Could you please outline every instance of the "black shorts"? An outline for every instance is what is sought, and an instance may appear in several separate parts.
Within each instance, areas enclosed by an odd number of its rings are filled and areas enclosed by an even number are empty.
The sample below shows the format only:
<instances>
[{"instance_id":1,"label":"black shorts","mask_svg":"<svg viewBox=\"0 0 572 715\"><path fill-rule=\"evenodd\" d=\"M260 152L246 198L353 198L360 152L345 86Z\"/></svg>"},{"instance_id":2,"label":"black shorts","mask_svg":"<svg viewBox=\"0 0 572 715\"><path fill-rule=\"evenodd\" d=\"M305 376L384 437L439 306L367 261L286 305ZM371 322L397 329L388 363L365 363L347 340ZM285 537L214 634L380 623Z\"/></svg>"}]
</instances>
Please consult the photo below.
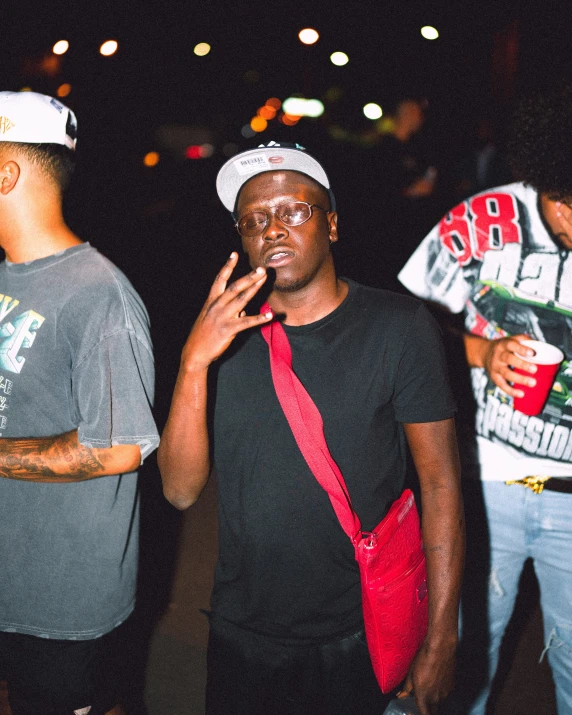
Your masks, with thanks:
<instances>
[{"instance_id":1,"label":"black shorts","mask_svg":"<svg viewBox=\"0 0 572 715\"><path fill-rule=\"evenodd\" d=\"M15 633L0 632L0 680L7 680L9 701L14 715L75 715L104 715L121 700L120 688L123 656L123 630L121 626L111 632L94 640L55 640Z\"/></svg>"}]
</instances>

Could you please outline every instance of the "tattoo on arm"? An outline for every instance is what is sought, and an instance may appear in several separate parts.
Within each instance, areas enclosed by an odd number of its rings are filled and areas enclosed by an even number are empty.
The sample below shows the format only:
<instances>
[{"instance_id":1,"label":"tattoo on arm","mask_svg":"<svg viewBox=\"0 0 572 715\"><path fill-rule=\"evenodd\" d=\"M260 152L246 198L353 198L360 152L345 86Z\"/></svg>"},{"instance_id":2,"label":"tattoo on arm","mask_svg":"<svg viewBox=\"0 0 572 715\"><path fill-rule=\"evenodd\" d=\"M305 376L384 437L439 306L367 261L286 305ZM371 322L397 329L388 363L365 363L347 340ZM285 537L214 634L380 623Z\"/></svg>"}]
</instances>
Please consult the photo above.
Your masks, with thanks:
<instances>
[{"instance_id":1,"label":"tattoo on arm","mask_svg":"<svg viewBox=\"0 0 572 715\"><path fill-rule=\"evenodd\" d=\"M79 443L77 431L73 431L53 437L35 439L0 439L0 478L33 481L76 482L100 476L104 471L104 466L97 456L97 450L85 446Z\"/></svg>"}]
</instances>

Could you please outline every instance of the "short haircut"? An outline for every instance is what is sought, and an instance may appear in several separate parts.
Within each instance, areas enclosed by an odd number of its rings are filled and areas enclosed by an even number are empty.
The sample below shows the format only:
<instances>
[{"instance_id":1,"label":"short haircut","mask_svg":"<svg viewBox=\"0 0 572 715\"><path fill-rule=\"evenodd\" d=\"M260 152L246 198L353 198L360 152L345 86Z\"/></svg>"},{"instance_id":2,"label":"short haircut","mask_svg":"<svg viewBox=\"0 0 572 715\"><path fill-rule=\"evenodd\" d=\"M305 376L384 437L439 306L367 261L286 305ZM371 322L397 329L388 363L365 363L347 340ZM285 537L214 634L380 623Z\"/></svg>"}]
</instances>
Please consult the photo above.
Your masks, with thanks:
<instances>
[{"instance_id":1,"label":"short haircut","mask_svg":"<svg viewBox=\"0 0 572 715\"><path fill-rule=\"evenodd\" d=\"M62 193L67 189L75 168L75 152L67 147L57 143L36 143L0 142L0 151L5 147L25 155L28 160L39 167L49 179L53 181Z\"/></svg>"},{"instance_id":2,"label":"short haircut","mask_svg":"<svg viewBox=\"0 0 572 715\"><path fill-rule=\"evenodd\" d=\"M525 97L519 104L514 115L512 129L508 145L508 156L510 165L517 179L530 185L540 193L546 194L553 200L563 200L572 198L572 96L572 85L564 83L558 89L553 86L547 89Z\"/></svg>"}]
</instances>

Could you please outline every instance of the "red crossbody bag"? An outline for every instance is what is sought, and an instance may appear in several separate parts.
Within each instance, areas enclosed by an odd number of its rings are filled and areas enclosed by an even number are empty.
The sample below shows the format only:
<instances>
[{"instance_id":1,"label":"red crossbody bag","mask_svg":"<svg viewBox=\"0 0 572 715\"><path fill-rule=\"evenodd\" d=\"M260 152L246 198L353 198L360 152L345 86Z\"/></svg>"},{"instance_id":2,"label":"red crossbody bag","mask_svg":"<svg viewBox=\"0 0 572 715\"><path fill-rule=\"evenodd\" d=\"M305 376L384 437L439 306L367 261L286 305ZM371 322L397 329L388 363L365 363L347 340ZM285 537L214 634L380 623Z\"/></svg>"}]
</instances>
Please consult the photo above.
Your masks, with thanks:
<instances>
[{"instance_id":1,"label":"red crossbody bag","mask_svg":"<svg viewBox=\"0 0 572 715\"><path fill-rule=\"evenodd\" d=\"M269 346L271 371L276 394L301 452L319 484L326 490L341 526L353 544L360 573L364 624L368 647L374 671L382 692L387 693L397 686L405 677L412 661L427 634L428 608L426 566L418 514L412 492L407 489L392 505L388 513L372 532L362 532L360 521L353 508L344 479L326 444L320 412L293 370L290 344L281 323L275 321L262 327L262 334ZM260 312L270 312L270 306L265 303Z\"/></svg>"}]
</instances>

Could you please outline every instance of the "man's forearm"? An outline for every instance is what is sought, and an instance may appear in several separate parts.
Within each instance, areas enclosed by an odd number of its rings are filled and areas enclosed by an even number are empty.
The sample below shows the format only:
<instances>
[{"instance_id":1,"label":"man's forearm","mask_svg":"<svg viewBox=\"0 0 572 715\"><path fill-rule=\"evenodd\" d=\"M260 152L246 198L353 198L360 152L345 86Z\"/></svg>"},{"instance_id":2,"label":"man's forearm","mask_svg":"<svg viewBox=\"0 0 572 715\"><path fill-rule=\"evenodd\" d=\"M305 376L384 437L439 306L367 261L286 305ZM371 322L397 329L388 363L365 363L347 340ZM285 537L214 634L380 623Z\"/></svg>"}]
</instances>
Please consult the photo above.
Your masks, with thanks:
<instances>
[{"instance_id":1,"label":"man's forearm","mask_svg":"<svg viewBox=\"0 0 572 715\"><path fill-rule=\"evenodd\" d=\"M187 370L183 364L178 376L168 419L162 435L158 453L158 462L163 483L163 489L166 499L178 509L184 509L193 504L199 496L207 481L210 472L209 441L207 425L207 381L208 369Z\"/></svg>"},{"instance_id":2,"label":"man's forearm","mask_svg":"<svg viewBox=\"0 0 572 715\"><path fill-rule=\"evenodd\" d=\"M0 477L17 480L40 482L77 482L104 476L132 471L137 467L140 460L139 446L133 445L122 445L105 449L87 447L79 442L77 429L60 435L43 438L15 439L0 439Z\"/></svg>"},{"instance_id":3,"label":"man's forearm","mask_svg":"<svg viewBox=\"0 0 572 715\"><path fill-rule=\"evenodd\" d=\"M458 608L464 561L465 540L462 502L460 492L446 485L425 489L422 495L423 519L423 537L426 553L430 600L428 641L429 646L440 647L453 644L457 634Z\"/></svg>"}]
</instances>

